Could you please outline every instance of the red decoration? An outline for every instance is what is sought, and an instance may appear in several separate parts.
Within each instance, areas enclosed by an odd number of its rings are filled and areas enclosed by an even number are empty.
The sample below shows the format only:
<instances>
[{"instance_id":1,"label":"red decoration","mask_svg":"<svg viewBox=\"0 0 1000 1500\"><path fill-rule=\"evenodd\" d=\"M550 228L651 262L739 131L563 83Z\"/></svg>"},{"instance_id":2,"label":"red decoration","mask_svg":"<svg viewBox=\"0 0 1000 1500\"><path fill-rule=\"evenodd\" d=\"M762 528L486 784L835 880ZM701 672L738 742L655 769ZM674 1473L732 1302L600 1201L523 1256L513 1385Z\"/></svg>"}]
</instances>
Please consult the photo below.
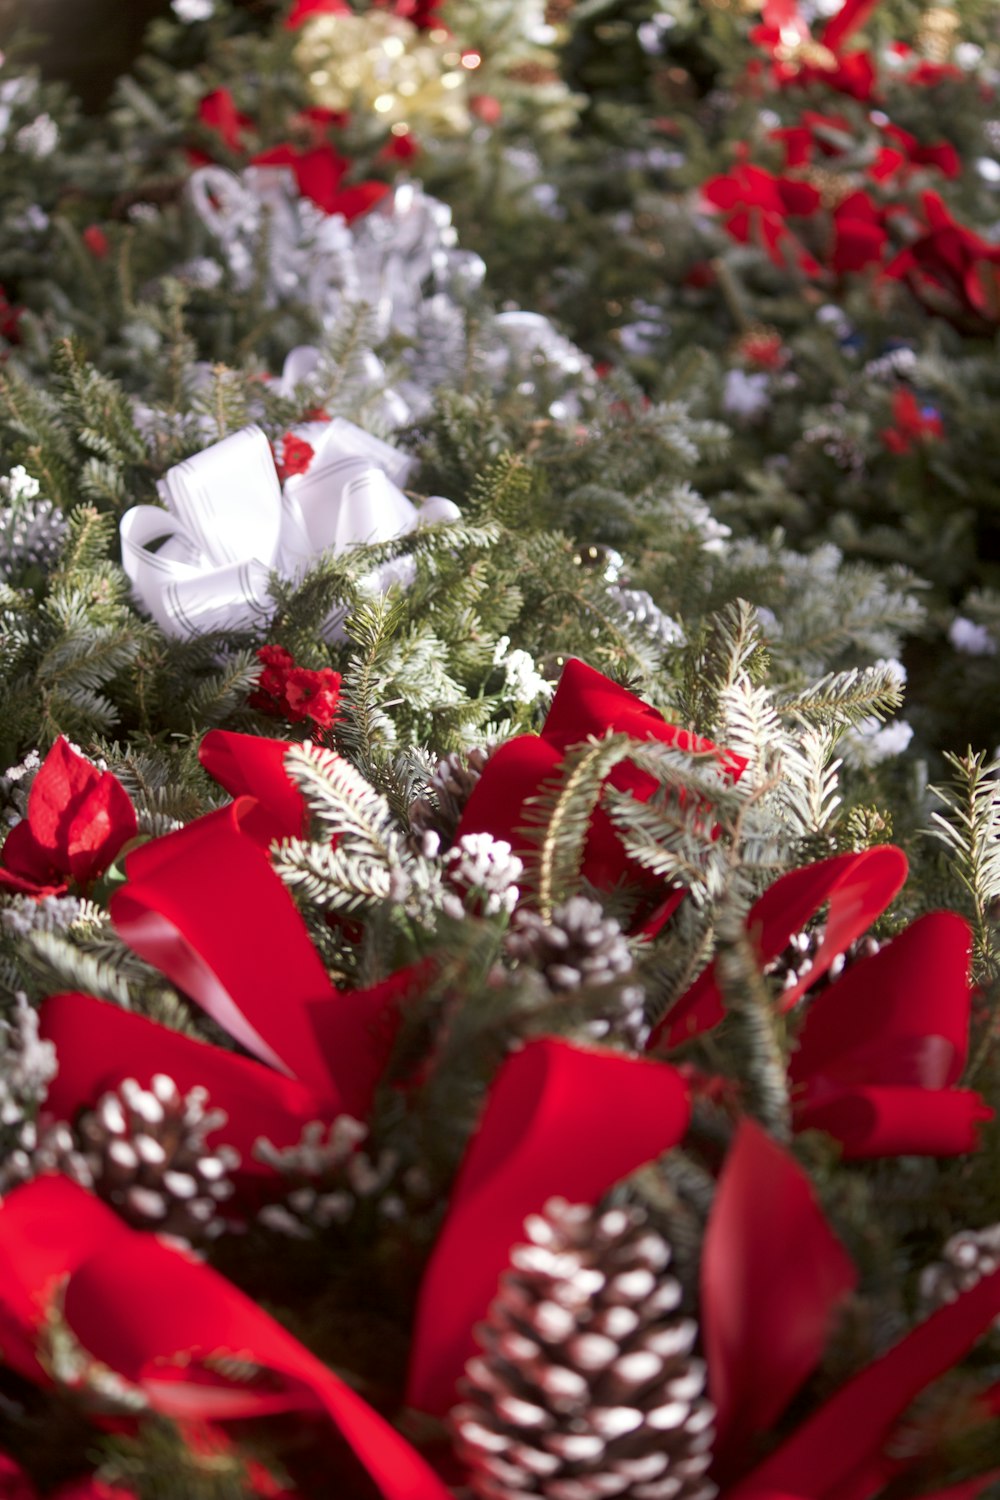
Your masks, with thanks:
<instances>
[{"instance_id":1,"label":"red decoration","mask_svg":"<svg viewBox=\"0 0 1000 1500\"><path fill-rule=\"evenodd\" d=\"M106 259L111 249L106 233L97 224L92 224L83 231L81 238L88 250L95 259Z\"/></svg>"},{"instance_id":2,"label":"red decoration","mask_svg":"<svg viewBox=\"0 0 1000 1500\"><path fill-rule=\"evenodd\" d=\"M673 1068L630 1059L612 1052L584 1050L555 1040L531 1042L504 1063L489 1093L481 1123L467 1151L452 1194L448 1214L426 1272L419 1296L407 1401L419 1409L443 1415L455 1399L455 1385L473 1348L472 1327L486 1312L513 1245L520 1240L525 1215L540 1209L552 1194L593 1203L620 1178L681 1140L687 1125L688 1105L684 1082Z\"/></svg>"},{"instance_id":3,"label":"red decoration","mask_svg":"<svg viewBox=\"0 0 1000 1500\"><path fill-rule=\"evenodd\" d=\"M285 770L284 760L293 742L221 730L211 730L203 739L199 748L199 760L206 770L235 799L254 798L258 806L248 809L240 821L241 831L255 838L266 848L276 838L305 836L308 825L308 811L302 795Z\"/></svg>"},{"instance_id":4,"label":"red decoration","mask_svg":"<svg viewBox=\"0 0 1000 1500\"><path fill-rule=\"evenodd\" d=\"M725 228L738 243L759 245L777 267L785 268L787 255L792 255L800 268L808 274L816 274L820 268L812 256L798 241L788 226L789 217L810 217L820 207L820 192L810 184L788 176L778 176L747 163L741 163L730 172L709 179L700 190L706 203L726 213Z\"/></svg>"},{"instance_id":5,"label":"red decoration","mask_svg":"<svg viewBox=\"0 0 1000 1500\"><path fill-rule=\"evenodd\" d=\"M882 431L880 435L884 446L896 454L905 454L928 440L940 440L944 434L943 422L939 414L932 410L926 413L921 408L914 393L905 387L894 392L892 398L893 426Z\"/></svg>"},{"instance_id":6,"label":"red decoration","mask_svg":"<svg viewBox=\"0 0 1000 1500\"><path fill-rule=\"evenodd\" d=\"M339 156L329 143L319 144L303 150L285 142L253 157L254 164L284 166L292 168L300 193L328 214L342 214L349 221L367 212L390 191L386 183L368 181L352 185L344 185L344 179L351 167L350 161Z\"/></svg>"},{"instance_id":7,"label":"red decoration","mask_svg":"<svg viewBox=\"0 0 1000 1500\"><path fill-rule=\"evenodd\" d=\"M770 887L749 910L746 927L754 937L762 966L776 959L829 901L829 911L823 940L811 968L781 997L781 1010L788 1010L829 968L835 957L865 932L904 885L908 868L904 853L889 844L853 854L844 854L789 872ZM716 1025L725 1014L712 963L653 1032L648 1046L655 1051L660 1045L674 1046Z\"/></svg>"},{"instance_id":8,"label":"red decoration","mask_svg":"<svg viewBox=\"0 0 1000 1500\"><path fill-rule=\"evenodd\" d=\"M198 119L205 128L218 135L231 152L238 153L245 149L244 133L253 128L253 121L247 116L240 113L229 90L220 87L204 97L198 106Z\"/></svg>"},{"instance_id":9,"label":"red decoration","mask_svg":"<svg viewBox=\"0 0 1000 1500\"><path fill-rule=\"evenodd\" d=\"M0 285L0 335L9 342L15 344L20 343L19 324L25 310L23 307L11 303L8 298L5 289Z\"/></svg>"},{"instance_id":10,"label":"red decoration","mask_svg":"<svg viewBox=\"0 0 1000 1500\"><path fill-rule=\"evenodd\" d=\"M953 912L933 912L922 917L876 954L855 963L833 986L819 992L808 1007L790 1063L797 1129L819 1128L840 1140L846 1159L903 1154L955 1155L976 1149L976 1125L993 1115L974 1091L955 1088L966 1064L971 996L970 982L971 936L967 924Z\"/></svg>"},{"instance_id":11,"label":"red decoration","mask_svg":"<svg viewBox=\"0 0 1000 1500\"><path fill-rule=\"evenodd\" d=\"M322 729L330 729L335 719L341 680L340 675L329 668L313 670L297 666L290 652L278 645L265 645L256 653L264 666L257 688L247 699L249 706L265 714L294 723L310 720Z\"/></svg>"},{"instance_id":12,"label":"red decoration","mask_svg":"<svg viewBox=\"0 0 1000 1500\"><path fill-rule=\"evenodd\" d=\"M310 443L289 432L283 436L281 463L276 462L277 471L283 484L290 477L303 474L307 471L315 455L315 451Z\"/></svg>"},{"instance_id":13,"label":"red decoration","mask_svg":"<svg viewBox=\"0 0 1000 1500\"><path fill-rule=\"evenodd\" d=\"M896 257L886 269L886 276L906 280L912 292L930 311L939 313L973 332L992 332L1000 322L1000 246L989 243L953 219L939 196L925 192L921 200L927 230Z\"/></svg>"},{"instance_id":14,"label":"red decoration","mask_svg":"<svg viewBox=\"0 0 1000 1500\"><path fill-rule=\"evenodd\" d=\"M302 26L315 15L352 15L353 11L345 0L296 0L285 22L286 28L297 29Z\"/></svg>"},{"instance_id":15,"label":"red decoration","mask_svg":"<svg viewBox=\"0 0 1000 1500\"><path fill-rule=\"evenodd\" d=\"M742 1122L722 1170L704 1242L701 1272L702 1322L711 1396L717 1408L716 1475L729 1474L754 1435L770 1428L820 1360L830 1333L834 1310L855 1287L857 1276L848 1256L827 1225L803 1169L755 1123Z\"/></svg>"},{"instance_id":16,"label":"red decoration","mask_svg":"<svg viewBox=\"0 0 1000 1500\"><path fill-rule=\"evenodd\" d=\"M134 1232L89 1193L60 1177L45 1177L13 1191L0 1207L0 1333L7 1362L44 1387L50 1383L35 1355L36 1337L56 1288L64 1282L63 1311L67 1325L87 1353L141 1389L155 1412L185 1420L221 1421L291 1412L321 1413L346 1440L386 1500L449 1500L449 1493L430 1468L390 1425L262 1310L217 1273L159 1242L154 1235ZM228 1351L261 1367L273 1376L265 1389L226 1380L209 1357Z\"/></svg>"},{"instance_id":17,"label":"red decoration","mask_svg":"<svg viewBox=\"0 0 1000 1500\"><path fill-rule=\"evenodd\" d=\"M736 780L745 767L746 760L666 722L654 708L577 659L567 662L540 734L519 736L505 743L492 755L463 813L458 834L486 832L511 842L519 854L528 848L518 832L525 826L528 800L557 768L568 750L591 736L611 732L627 734L639 740L656 740L686 752L715 754L721 770ZM598 806L593 817L580 874L594 886L607 891L624 879L650 886L650 876L628 858L609 816ZM658 788L655 780L626 763L614 769L608 783L646 802ZM676 892L673 906L682 898Z\"/></svg>"},{"instance_id":18,"label":"red decoration","mask_svg":"<svg viewBox=\"0 0 1000 1500\"><path fill-rule=\"evenodd\" d=\"M127 794L113 773L100 771L59 737L36 775L29 794L27 817L10 831L0 853L0 889L38 896L65 893L71 882L84 889L108 868L124 845L137 834L136 814Z\"/></svg>"}]
</instances>

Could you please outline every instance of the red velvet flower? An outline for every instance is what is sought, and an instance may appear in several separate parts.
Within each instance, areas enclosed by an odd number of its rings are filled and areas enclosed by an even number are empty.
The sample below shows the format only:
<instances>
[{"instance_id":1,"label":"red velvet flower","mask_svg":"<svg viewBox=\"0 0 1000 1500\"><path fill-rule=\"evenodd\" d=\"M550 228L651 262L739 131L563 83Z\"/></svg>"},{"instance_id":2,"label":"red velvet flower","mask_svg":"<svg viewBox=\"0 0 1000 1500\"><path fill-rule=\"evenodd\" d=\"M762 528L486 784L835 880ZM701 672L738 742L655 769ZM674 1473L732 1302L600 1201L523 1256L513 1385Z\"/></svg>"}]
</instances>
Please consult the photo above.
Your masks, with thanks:
<instances>
[{"instance_id":1,"label":"red velvet flower","mask_svg":"<svg viewBox=\"0 0 1000 1500\"><path fill-rule=\"evenodd\" d=\"M239 112L232 95L227 88L219 88L204 97L199 103L198 118L202 125L219 136L230 151L241 152L245 147L244 133L252 128L253 120Z\"/></svg>"},{"instance_id":2,"label":"red velvet flower","mask_svg":"<svg viewBox=\"0 0 1000 1500\"><path fill-rule=\"evenodd\" d=\"M810 217L821 206L820 192L810 184L790 177L778 176L747 163L741 163L729 173L710 178L702 187L701 193L706 202L726 214L725 227L730 236L740 243L759 245L777 267L785 267L787 255L791 254L803 271L814 275L820 269L815 260L798 241L787 223L791 217Z\"/></svg>"},{"instance_id":3,"label":"red velvet flower","mask_svg":"<svg viewBox=\"0 0 1000 1500\"><path fill-rule=\"evenodd\" d=\"M881 430L882 443L891 451L898 454L904 454L928 440L940 440L944 434L943 422L939 414L933 410L926 412L921 408L914 393L905 387L894 391L892 398L893 427Z\"/></svg>"},{"instance_id":4,"label":"red velvet flower","mask_svg":"<svg viewBox=\"0 0 1000 1500\"><path fill-rule=\"evenodd\" d=\"M66 892L70 883L85 888L108 868L124 845L137 834L136 814L126 792L112 772L101 772L59 737L36 775L29 794L27 817L10 831L0 853L0 888L39 897Z\"/></svg>"},{"instance_id":5,"label":"red velvet flower","mask_svg":"<svg viewBox=\"0 0 1000 1500\"><path fill-rule=\"evenodd\" d=\"M379 202L389 190L388 185L382 182L368 181L350 185L342 185L351 165L350 161L339 156L328 142L303 149L285 143L260 153L253 158L254 164L284 166L292 169L301 195L307 198L328 214L341 214L349 221L367 212Z\"/></svg>"},{"instance_id":6,"label":"red velvet flower","mask_svg":"<svg viewBox=\"0 0 1000 1500\"><path fill-rule=\"evenodd\" d=\"M315 455L315 451L311 444L288 431L282 439L281 462L275 464L280 480L284 483L288 478L306 473Z\"/></svg>"},{"instance_id":7,"label":"red velvet flower","mask_svg":"<svg viewBox=\"0 0 1000 1500\"><path fill-rule=\"evenodd\" d=\"M310 720L320 728L329 729L335 720L341 680L340 675L329 668L312 670L297 666L290 652L277 645L268 645L258 649L257 656L265 665L257 688L248 698L248 704L262 713L294 723Z\"/></svg>"},{"instance_id":8,"label":"red velvet flower","mask_svg":"<svg viewBox=\"0 0 1000 1500\"><path fill-rule=\"evenodd\" d=\"M517 853L524 854L528 847L520 832L524 828L529 800L555 771L570 748L608 732L627 734L638 740L656 740L685 752L715 754L721 770L736 779L745 767L745 760L666 722L656 710L581 661L574 659L567 662L540 734L518 736L495 750L468 802L459 825L459 834L486 832L511 843ZM608 891L623 880L650 885L650 876L628 858L609 816L598 806L592 818L580 875L597 888ZM613 770L608 783L646 802L658 790L655 779L626 763Z\"/></svg>"}]
</instances>

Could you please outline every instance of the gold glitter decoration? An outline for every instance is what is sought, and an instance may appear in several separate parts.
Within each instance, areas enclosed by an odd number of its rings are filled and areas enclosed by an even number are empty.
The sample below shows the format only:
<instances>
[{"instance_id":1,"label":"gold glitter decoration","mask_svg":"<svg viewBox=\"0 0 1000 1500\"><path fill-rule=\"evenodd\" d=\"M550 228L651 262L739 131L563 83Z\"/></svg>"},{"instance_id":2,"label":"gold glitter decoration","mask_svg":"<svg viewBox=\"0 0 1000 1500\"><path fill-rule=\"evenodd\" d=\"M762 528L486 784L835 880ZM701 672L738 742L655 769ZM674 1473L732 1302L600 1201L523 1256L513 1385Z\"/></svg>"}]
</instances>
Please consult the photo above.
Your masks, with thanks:
<instances>
[{"instance_id":1,"label":"gold glitter decoration","mask_svg":"<svg viewBox=\"0 0 1000 1500\"><path fill-rule=\"evenodd\" d=\"M955 10L945 5L933 5L925 12L921 20L917 38L918 46L923 55L933 62L944 63L950 58L960 25L960 20Z\"/></svg>"},{"instance_id":2,"label":"gold glitter decoration","mask_svg":"<svg viewBox=\"0 0 1000 1500\"><path fill-rule=\"evenodd\" d=\"M835 71L839 64L835 53L814 39L808 37L792 41L780 41L775 50L774 56L780 61L797 68L808 66L828 71Z\"/></svg>"},{"instance_id":3,"label":"gold glitter decoration","mask_svg":"<svg viewBox=\"0 0 1000 1500\"><path fill-rule=\"evenodd\" d=\"M810 168L803 173L804 180L817 189L820 195L821 206L828 211L834 211L855 189L854 184L846 174L836 172L826 167L819 166Z\"/></svg>"},{"instance_id":4,"label":"gold glitter decoration","mask_svg":"<svg viewBox=\"0 0 1000 1500\"><path fill-rule=\"evenodd\" d=\"M359 15L317 14L304 24L294 53L314 104L336 111L358 110L374 113L388 128L401 123L418 130L460 133L468 128L467 70L455 63L453 38L440 31L422 32L408 20L380 10Z\"/></svg>"}]
</instances>

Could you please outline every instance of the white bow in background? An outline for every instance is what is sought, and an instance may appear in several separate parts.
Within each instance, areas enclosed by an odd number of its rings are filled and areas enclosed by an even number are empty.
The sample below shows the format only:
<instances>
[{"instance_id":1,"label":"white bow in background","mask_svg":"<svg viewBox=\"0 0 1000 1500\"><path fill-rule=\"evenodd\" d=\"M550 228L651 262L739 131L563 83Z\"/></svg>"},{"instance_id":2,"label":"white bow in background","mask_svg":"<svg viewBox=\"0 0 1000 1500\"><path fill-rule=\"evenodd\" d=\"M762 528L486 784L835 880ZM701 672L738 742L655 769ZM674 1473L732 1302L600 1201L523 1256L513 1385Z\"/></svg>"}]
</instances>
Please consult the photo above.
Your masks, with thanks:
<instances>
[{"instance_id":1,"label":"white bow in background","mask_svg":"<svg viewBox=\"0 0 1000 1500\"><path fill-rule=\"evenodd\" d=\"M421 522L455 521L461 512L444 497L431 497L418 509L401 491L414 461L387 444L340 418L296 427L293 434L311 444L315 452L307 472L280 482L267 438L259 427L247 427L170 469L158 486L166 509L143 504L128 511L121 520L122 562L138 600L169 636L189 639L214 631L261 631L275 608L268 586L272 572L293 580L301 577L322 552L343 553L360 544L389 541L410 532ZM374 591L412 578L412 560L404 558L375 570L364 582ZM336 637L342 610L328 620L325 633Z\"/></svg>"}]
</instances>

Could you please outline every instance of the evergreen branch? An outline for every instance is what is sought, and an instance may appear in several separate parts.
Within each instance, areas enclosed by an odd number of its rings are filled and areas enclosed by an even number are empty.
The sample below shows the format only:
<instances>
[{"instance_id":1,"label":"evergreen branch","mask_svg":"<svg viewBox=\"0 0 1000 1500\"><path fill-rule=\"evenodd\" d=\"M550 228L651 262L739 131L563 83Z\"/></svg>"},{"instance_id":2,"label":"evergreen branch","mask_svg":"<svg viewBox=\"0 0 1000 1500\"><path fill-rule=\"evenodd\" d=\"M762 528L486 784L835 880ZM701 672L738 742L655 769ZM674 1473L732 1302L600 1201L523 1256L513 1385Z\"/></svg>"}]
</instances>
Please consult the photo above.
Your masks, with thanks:
<instances>
[{"instance_id":1,"label":"evergreen branch","mask_svg":"<svg viewBox=\"0 0 1000 1500\"><path fill-rule=\"evenodd\" d=\"M548 920L554 907L577 886L585 843L594 811L600 801L603 783L615 766L628 757L634 743L627 735L609 735L571 748L551 778L543 783L539 792L527 800L525 812L526 826L519 830L538 850L529 862L529 878L534 882L540 911Z\"/></svg>"}]
</instances>

